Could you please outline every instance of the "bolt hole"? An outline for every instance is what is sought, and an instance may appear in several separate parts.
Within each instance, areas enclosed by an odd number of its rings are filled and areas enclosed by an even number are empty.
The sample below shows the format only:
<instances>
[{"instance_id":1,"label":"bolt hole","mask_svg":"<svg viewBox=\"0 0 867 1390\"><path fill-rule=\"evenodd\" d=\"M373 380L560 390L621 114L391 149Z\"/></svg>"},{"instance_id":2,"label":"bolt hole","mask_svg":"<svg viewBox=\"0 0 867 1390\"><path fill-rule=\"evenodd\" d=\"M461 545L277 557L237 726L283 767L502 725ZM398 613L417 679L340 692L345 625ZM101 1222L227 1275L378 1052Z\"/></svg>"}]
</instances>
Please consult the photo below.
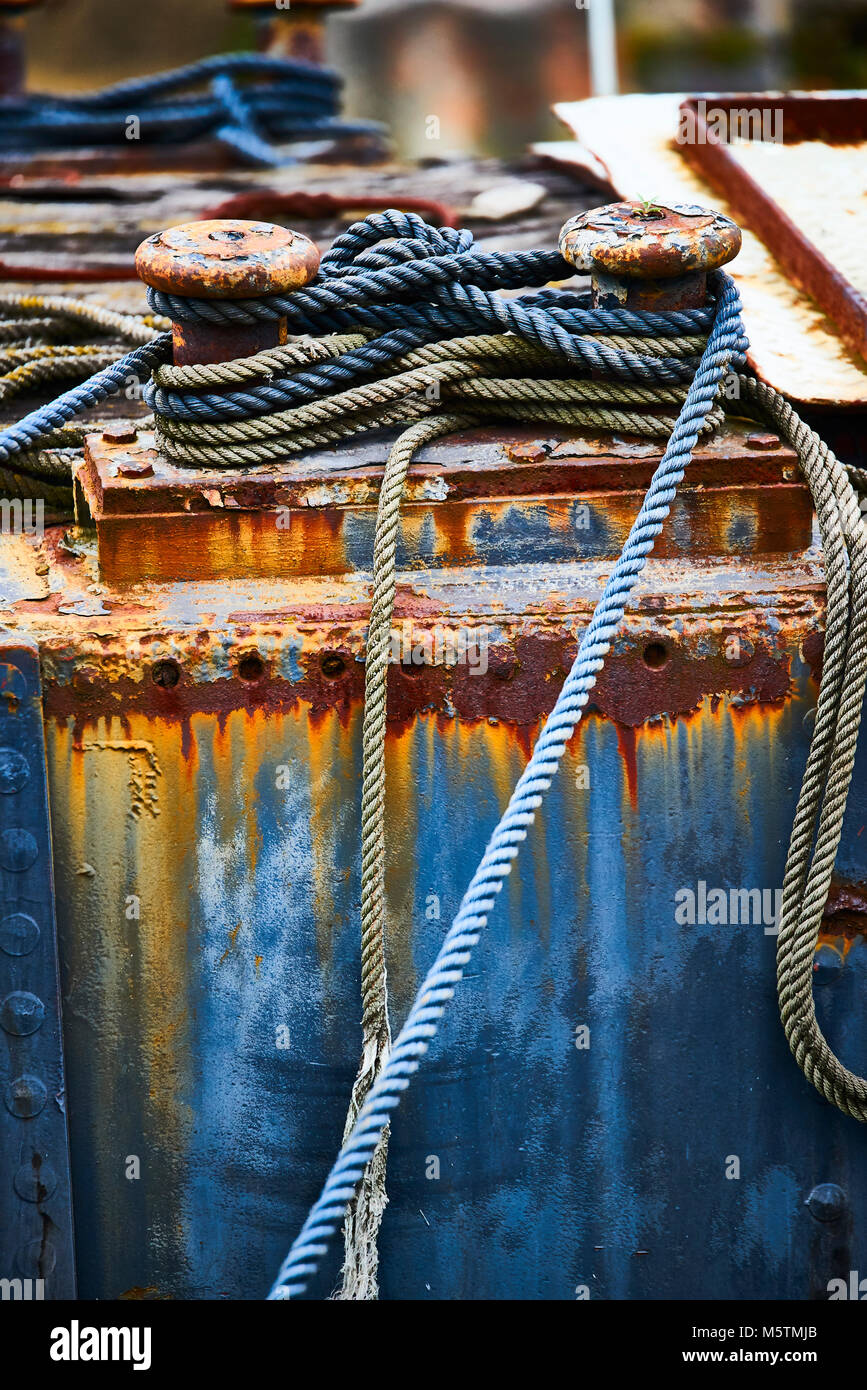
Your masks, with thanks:
<instances>
[{"instance_id":1,"label":"bolt hole","mask_svg":"<svg viewBox=\"0 0 867 1390\"><path fill-rule=\"evenodd\" d=\"M176 662L172 660L163 660L156 662L152 669L152 677L154 684L163 688L173 688L178 684L180 677L180 670Z\"/></svg>"},{"instance_id":2,"label":"bolt hole","mask_svg":"<svg viewBox=\"0 0 867 1390\"><path fill-rule=\"evenodd\" d=\"M257 653L250 653L242 658L238 664L238 673L242 680L252 682L259 680L265 672L265 664L261 656Z\"/></svg>"},{"instance_id":3,"label":"bolt hole","mask_svg":"<svg viewBox=\"0 0 867 1390\"><path fill-rule=\"evenodd\" d=\"M646 666L651 669L659 669L663 667L669 659L669 652L664 643L656 641L647 644L643 652L643 660Z\"/></svg>"},{"instance_id":4,"label":"bolt hole","mask_svg":"<svg viewBox=\"0 0 867 1390\"><path fill-rule=\"evenodd\" d=\"M327 652L320 657L320 668L323 675L326 679L337 679L345 673L346 667L346 661L339 653Z\"/></svg>"}]
</instances>

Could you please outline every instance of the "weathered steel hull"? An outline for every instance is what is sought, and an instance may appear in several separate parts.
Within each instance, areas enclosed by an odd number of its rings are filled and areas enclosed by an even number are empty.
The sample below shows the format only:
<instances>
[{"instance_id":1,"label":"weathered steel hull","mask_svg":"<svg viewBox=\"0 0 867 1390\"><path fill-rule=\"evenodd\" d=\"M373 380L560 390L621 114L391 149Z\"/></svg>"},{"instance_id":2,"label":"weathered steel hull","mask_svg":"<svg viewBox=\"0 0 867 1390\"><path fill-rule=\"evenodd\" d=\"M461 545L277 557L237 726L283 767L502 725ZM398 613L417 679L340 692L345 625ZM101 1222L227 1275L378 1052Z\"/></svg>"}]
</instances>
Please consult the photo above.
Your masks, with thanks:
<instances>
[{"instance_id":1,"label":"weathered steel hull","mask_svg":"<svg viewBox=\"0 0 867 1390\"><path fill-rule=\"evenodd\" d=\"M554 786L445 1024L393 1124L380 1280L384 1298L827 1298L828 1281L867 1266L856 1214L867 1198L866 1132L819 1099L791 1058L776 1014L774 907L814 709L824 600L821 566L811 544L809 502L785 450L735 437L703 447ZM153 553L129 536L110 562L137 572L98 584L87 544L75 555L57 532L6 575L6 619L40 641L61 956L79 1291L85 1298L261 1298L338 1146L359 1050L359 860L363 657L369 585L352 548L372 522L365 482L348 474L288 500L295 537L326 529L335 539L333 573L320 576L303 545L296 576L227 579L216 536L183 558L215 574L172 584L137 573ZM388 964L393 1017L402 1018L559 690L621 537L632 488L653 460L624 442L584 449L523 442L490 457L459 442L413 470L394 627L423 664L390 669L387 746ZM839 1055L856 1066L865 1049L865 782L857 770L839 874L816 981L820 1020ZM485 661L447 659L443 634L486 632ZM831 1221L808 1196L823 1182L842 1188ZM586 532L561 517L568 491L594 518ZM336 1252L310 1293L327 1296L339 1279ZM529 498L515 480L531 456L542 484ZM446 485L423 508L424 486L437 469ZM729 920L715 921L707 902L722 889Z\"/></svg>"},{"instance_id":2,"label":"weathered steel hull","mask_svg":"<svg viewBox=\"0 0 867 1390\"><path fill-rule=\"evenodd\" d=\"M782 705L765 711L722 705L619 741L614 723L592 716L574 746L444 1033L394 1125L382 1249L382 1296L401 1298L573 1298L578 1284L605 1298L821 1297L830 1279L864 1267L863 1237L849 1223L819 1224L804 1204L817 1182L841 1184L854 1212L867 1200L864 1131L819 1100L793 1064L775 1013L773 939L760 924L677 926L672 885L779 884L812 697L803 675ZM358 816L360 709L341 715L200 715L186 727L140 719L78 727L59 721L50 730L80 1290L83 1296L258 1297L315 1195L339 1137L358 1052ZM508 726L423 716L389 739L389 966L393 1008L401 1017L444 929L424 915L430 893L440 895L443 919L453 910L527 752ZM844 1057L864 1055L864 938L839 941L846 967L819 995L822 1024ZM130 819L128 742L152 746L160 770L154 810ZM121 906L130 892L141 896L141 920L126 921ZM126 1180L127 1155L141 1156L141 1179ZM291 788L275 789L275 767L291 767ZM334 1260L316 1291L325 1294L337 1278ZM578 1026L590 1026L590 1048L575 1048ZM725 1178L731 1154L740 1157L740 1180ZM575 790L579 766L589 768L589 789Z\"/></svg>"}]
</instances>

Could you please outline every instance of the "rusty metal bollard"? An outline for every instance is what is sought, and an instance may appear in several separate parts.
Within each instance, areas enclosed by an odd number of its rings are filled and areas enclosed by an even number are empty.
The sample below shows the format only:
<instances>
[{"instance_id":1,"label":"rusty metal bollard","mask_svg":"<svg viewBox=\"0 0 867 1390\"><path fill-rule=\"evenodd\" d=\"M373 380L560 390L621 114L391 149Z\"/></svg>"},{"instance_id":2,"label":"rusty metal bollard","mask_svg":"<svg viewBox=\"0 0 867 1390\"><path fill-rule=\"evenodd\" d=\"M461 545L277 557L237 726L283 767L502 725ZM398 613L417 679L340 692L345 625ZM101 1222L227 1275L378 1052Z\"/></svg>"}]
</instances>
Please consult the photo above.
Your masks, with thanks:
<instances>
[{"instance_id":1,"label":"rusty metal bollard","mask_svg":"<svg viewBox=\"0 0 867 1390\"><path fill-rule=\"evenodd\" d=\"M23 18L44 0L0 0L0 97L12 97L20 94L25 87L26 58L23 37Z\"/></svg>"},{"instance_id":2,"label":"rusty metal bollard","mask_svg":"<svg viewBox=\"0 0 867 1390\"><path fill-rule=\"evenodd\" d=\"M304 235L269 223L234 220L214 220L184 224L153 235L140 245L136 254L136 269L143 283L168 294L207 300L239 300L289 292L309 284L318 270L320 255L314 243ZM286 319L268 319L252 324L173 323L173 354L175 365L210 364L252 355L286 341Z\"/></svg>"},{"instance_id":3,"label":"rusty metal bollard","mask_svg":"<svg viewBox=\"0 0 867 1390\"><path fill-rule=\"evenodd\" d=\"M281 5L275 0L227 0L231 10L251 14L256 21L259 49L273 57L298 59L321 65L325 63L325 27L329 12L333 10L349 10L356 7L360 0L297 0Z\"/></svg>"},{"instance_id":4,"label":"rusty metal bollard","mask_svg":"<svg viewBox=\"0 0 867 1390\"><path fill-rule=\"evenodd\" d=\"M591 273L594 307L664 312L699 308L706 302L706 275L735 258L741 246L741 233L736 223L721 213L688 204L663 205L644 202L623 202L588 211L571 219L561 228L559 251L578 271Z\"/></svg>"}]
</instances>

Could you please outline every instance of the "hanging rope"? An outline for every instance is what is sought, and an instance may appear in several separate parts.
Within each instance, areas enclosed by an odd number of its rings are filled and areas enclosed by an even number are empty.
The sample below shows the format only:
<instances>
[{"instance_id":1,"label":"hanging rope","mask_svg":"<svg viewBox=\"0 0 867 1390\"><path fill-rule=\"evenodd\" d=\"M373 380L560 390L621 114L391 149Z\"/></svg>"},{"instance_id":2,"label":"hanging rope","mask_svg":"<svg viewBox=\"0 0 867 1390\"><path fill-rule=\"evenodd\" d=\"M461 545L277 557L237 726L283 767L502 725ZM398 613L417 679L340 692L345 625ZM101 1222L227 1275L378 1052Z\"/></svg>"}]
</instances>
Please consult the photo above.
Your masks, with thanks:
<instances>
[{"instance_id":1,"label":"hanging rope","mask_svg":"<svg viewBox=\"0 0 867 1390\"><path fill-rule=\"evenodd\" d=\"M700 435L719 425L722 377L742 363L746 345L736 290L726 275L712 276L709 306L676 315L593 310L586 297L541 287L571 271L555 252L479 254L469 233L430 227L411 214L388 212L352 226L323 259L318 281L291 296L229 302L194 300L148 292L153 314L180 322L247 323L287 316L294 341L251 358L203 367L170 366L170 338L164 333L0 435L0 461L15 471L39 451L56 471L64 466L62 445L73 438L65 422L117 389L131 372L154 371L146 390L161 449L179 465L253 467L365 431L414 421L391 448L377 512L363 730L362 851L362 1051L340 1154L270 1293L276 1299L303 1292L342 1218L345 1234L342 1298L377 1297L377 1234L386 1203L385 1180L389 1120L427 1048L564 753ZM408 465L421 444L443 433L493 419L533 420L668 439L665 453L579 648L578 656L393 1049L388 1013L385 940L384 839L386 690L400 504ZM838 1063L817 1026L811 993L812 959L841 830L867 673L865 536L854 486L865 482L861 470L844 468L776 393L741 374L735 411L765 417L797 451L815 500L827 556L828 626L818 713L786 869L778 959L781 1017L794 1054L814 1085L846 1112L867 1119L867 1084ZM539 292L509 299L500 292L528 287Z\"/></svg>"},{"instance_id":2,"label":"hanging rope","mask_svg":"<svg viewBox=\"0 0 867 1390\"><path fill-rule=\"evenodd\" d=\"M813 990L814 957L839 845L855 757L867 678L867 537L860 505L849 475L860 478L864 470L846 470L820 438L801 419L782 396L750 377L739 378L742 401L771 425L798 452L801 468L813 495L825 556L827 604L822 674L814 730L796 811L785 873L777 950L778 997L782 1022L791 1049L805 1075L827 1100L862 1122L867 1121L867 1081L845 1067L830 1049L816 1018Z\"/></svg>"},{"instance_id":3,"label":"hanging rope","mask_svg":"<svg viewBox=\"0 0 867 1390\"><path fill-rule=\"evenodd\" d=\"M401 1097L424 1055L475 947L498 894L555 773L619 625L629 595L646 561L731 362L737 357L742 334L737 293L727 276L717 277L720 293L716 320L682 410L621 555L607 583L563 689L537 741L530 760L491 839L435 961L425 979L388 1059L374 1082L321 1192L278 1274L268 1298L283 1299L302 1293L316 1270ZM402 439L393 450L394 469L401 467L396 458L407 446Z\"/></svg>"},{"instance_id":4,"label":"hanging rope","mask_svg":"<svg viewBox=\"0 0 867 1390\"><path fill-rule=\"evenodd\" d=\"M379 123L339 119L340 78L332 70L308 63L249 53L237 53L208 59L150 77L126 81L92 93L77 95L29 94L5 101L0 108L0 154L8 157L35 153L135 145L168 145L214 139L247 164L272 167L292 161L291 151L281 147L298 142L384 133Z\"/></svg>"}]
</instances>

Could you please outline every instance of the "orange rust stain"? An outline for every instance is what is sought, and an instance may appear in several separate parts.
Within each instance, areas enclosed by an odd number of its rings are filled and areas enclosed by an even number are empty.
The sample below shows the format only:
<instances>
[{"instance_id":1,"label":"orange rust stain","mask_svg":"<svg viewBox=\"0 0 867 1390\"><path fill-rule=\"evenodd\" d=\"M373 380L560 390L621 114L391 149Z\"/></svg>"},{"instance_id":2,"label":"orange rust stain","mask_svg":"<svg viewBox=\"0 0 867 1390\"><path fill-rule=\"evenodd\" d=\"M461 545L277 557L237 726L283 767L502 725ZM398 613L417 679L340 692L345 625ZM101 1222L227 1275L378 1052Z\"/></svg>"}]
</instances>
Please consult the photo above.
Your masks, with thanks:
<instances>
[{"instance_id":1,"label":"orange rust stain","mask_svg":"<svg viewBox=\"0 0 867 1390\"><path fill-rule=\"evenodd\" d=\"M386 740L385 822L386 832L385 893L386 903L385 937L387 957L393 980L400 981L404 996L394 1001L402 1013L411 1004L416 975L412 950L413 928L416 911L415 889L418 861L419 799L428 797L432 788L431 778L436 764L432 722L422 717L417 726L402 730ZM423 910L424 896L429 892L442 893L442 885L432 882L420 885Z\"/></svg>"},{"instance_id":2,"label":"orange rust stain","mask_svg":"<svg viewBox=\"0 0 867 1390\"><path fill-rule=\"evenodd\" d=\"M346 559L343 541L344 512L341 508L293 507L288 528L277 528L273 513L229 510L218 506L194 513L117 516L99 522L101 567L104 578L120 587L146 579L163 582L250 577L290 578L295 575L347 573L353 568Z\"/></svg>"},{"instance_id":3,"label":"orange rust stain","mask_svg":"<svg viewBox=\"0 0 867 1390\"><path fill-rule=\"evenodd\" d=\"M772 759L775 751L787 737L784 725L791 712L792 700L738 705L707 696L695 710L636 726L614 725L622 759L626 794L633 810L637 809L639 766L642 759L653 755L671 758L676 755L675 741L678 729L685 730L689 761L698 768L706 756L703 742L710 738L717 750L728 736L733 740L733 772L737 782L736 795L745 802L751 791L753 754L757 746L767 746ZM601 717L592 712L584 719Z\"/></svg>"},{"instance_id":4,"label":"orange rust stain","mask_svg":"<svg viewBox=\"0 0 867 1390\"><path fill-rule=\"evenodd\" d=\"M184 776L188 789L192 789L200 770L199 749L190 718L185 717L180 721L181 735L181 759L179 765Z\"/></svg>"},{"instance_id":5,"label":"orange rust stain","mask_svg":"<svg viewBox=\"0 0 867 1390\"><path fill-rule=\"evenodd\" d=\"M325 704L317 706L304 705L300 711L306 718L312 732L320 735L331 723L335 718L344 730L349 730L353 723L360 715L360 707L358 702L352 702L348 699L342 703L331 706Z\"/></svg>"},{"instance_id":6,"label":"orange rust stain","mask_svg":"<svg viewBox=\"0 0 867 1390\"><path fill-rule=\"evenodd\" d=\"M438 556L447 556L452 564L469 555L472 550L470 535L470 529L473 518L472 509L466 504L451 504L445 503L434 510L434 524L436 536Z\"/></svg>"},{"instance_id":7,"label":"orange rust stain","mask_svg":"<svg viewBox=\"0 0 867 1390\"><path fill-rule=\"evenodd\" d=\"M254 955L254 967L255 975L257 979L260 977L260 968L263 961L263 955Z\"/></svg>"},{"instance_id":8,"label":"orange rust stain","mask_svg":"<svg viewBox=\"0 0 867 1390\"><path fill-rule=\"evenodd\" d=\"M241 927L241 923L238 923L234 928L229 931L228 936L229 944L217 962L218 966L223 964L236 949L237 945L237 940Z\"/></svg>"},{"instance_id":9,"label":"orange rust stain","mask_svg":"<svg viewBox=\"0 0 867 1390\"><path fill-rule=\"evenodd\" d=\"M287 731L292 729L292 754L309 780L310 796L309 828L313 885L311 908L319 958L324 968L330 965L337 922L333 886L340 859L338 844L348 814L360 827L360 786L348 785L338 771L355 767L360 747L361 709L354 708L347 722L333 709L325 711L321 720L312 721L304 711L293 712L287 721Z\"/></svg>"},{"instance_id":10,"label":"orange rust stain","mask_svg":"<svg viewBox=\"0 0 867 1390\"><path fill-rule=\"evenodd\" d=\"M633 810L637 809L637 751L638 731L635 727L616 724L618 745L623 761L628 795Z\"/></svg>"},{"instance_id":11,"label":"orange rust stain","mask_svg":"<svg viewBox=\"0 0 867 1390\"><path fill-rule=\"evenodd\" d=\"M257 775L263 763L263 750L274 746L275 735L279 735L282 721L262 709L235 710L230 720L232 740L231 785L240 790L240 798L245 824L244 840L248 854L247 868L251 879L255 877L263 845L263 837L259 825L260 795L257 785ZM277 763L274 759L274 778Z\"/></svg>"},{"instance_id":12,"label":"orange rust stain","mask_svg":"<svg viewBox=\"0 0 867 1390\"><path fill-rule=\"evenodd\" d=\"M123 719L49 721L46 728L57 851L55 855L62 928L75 975L95 974L89 1011L96 1036L111 1039L122 1025L130 1047L141 1060L141 1088L146 1101L142 1138L155 1171L164 1173L185 1162L192 1125L187 1083L192 1074L191 1042L194 1026L190 1011L190 957L186 921L178 915L186 899L186 887L195 875L192 846L197 818L184 773L170 774L182 765L182 732L177 724L132 713ZM74 742L140 741L153 746L158 761L168 774L160 781L161 817L132 820L125 813L130 801L127 759L107 756L82 757L74 752ZM141 899L141 913L132 930L122 917L124 899L131 892ZM99 1096L97 1122L108 1132L115 1095ZM84 861L94 864L95 875L82 879L76 872ZM112 1230L116 1217L110 1210L94 1216Z\"/></svg>"},{"instance_id":13,"label":"orange rust stain","mask_svg":"<svg viewBox=\"0 0 867 1390\"><path fill-rule=\"evenodd\" d=\"M820 931L817 938L816 947L824 946L834 951L844 962L856 938L845 938L836 933ZM814 964L814 970L818 967Z\"/></svg>"}]
</instances>

